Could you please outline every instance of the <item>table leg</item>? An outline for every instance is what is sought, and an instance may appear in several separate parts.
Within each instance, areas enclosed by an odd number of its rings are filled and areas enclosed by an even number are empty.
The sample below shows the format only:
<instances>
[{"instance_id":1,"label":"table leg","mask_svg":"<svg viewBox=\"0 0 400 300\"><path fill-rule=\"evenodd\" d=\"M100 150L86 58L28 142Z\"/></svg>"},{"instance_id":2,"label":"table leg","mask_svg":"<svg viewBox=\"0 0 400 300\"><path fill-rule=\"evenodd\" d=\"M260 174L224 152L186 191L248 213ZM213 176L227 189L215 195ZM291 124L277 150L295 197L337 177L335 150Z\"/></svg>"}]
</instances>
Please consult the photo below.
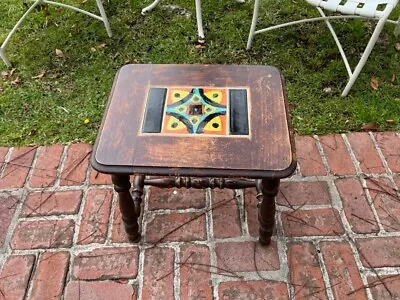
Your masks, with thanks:
<instances>
[{"instance_id":1,"label":"table leg","mask_svg":"<svg viewBox=\"0 0 400 300\"><path fill-rule=\"evenodd\" d=\"M134 242L138 242L140 239L139 227L138 222L138 216L135 210L134 202L130 193L130 189L131 185L129 175L112 175L112 183L113 181L115 191L118 193L119 199L119 205L126 233L127 233L129 241Z\"/></svg>"},{"instance_id":2,"label":"table leg","mask_svg":"<svg viewBox=\"0 0 400 300\"><path fill-rule=\"evenodd\" d=\"M257 182L257 189L258 191L257 198L260 202L259 207L258 220L259 218L259 240L260 244L264 245L268 245L270 244L275 222L275 214L276 210L275 201L275 197L278 193L278 191L280 180L278 179L262 179Z\"/></svg>"},{"instance_id":3,"label":"table leg","mask_svg":"<svg viewBox=\"0 0 400 300\"><path fill-rule=\"evenodd\" d=\"M144 188L145 175L136 175L135 174L133 183L132 196L135 207L135 211L138 218L139 217L141 212L141 205Z\"/></svg>"}]
</instances>

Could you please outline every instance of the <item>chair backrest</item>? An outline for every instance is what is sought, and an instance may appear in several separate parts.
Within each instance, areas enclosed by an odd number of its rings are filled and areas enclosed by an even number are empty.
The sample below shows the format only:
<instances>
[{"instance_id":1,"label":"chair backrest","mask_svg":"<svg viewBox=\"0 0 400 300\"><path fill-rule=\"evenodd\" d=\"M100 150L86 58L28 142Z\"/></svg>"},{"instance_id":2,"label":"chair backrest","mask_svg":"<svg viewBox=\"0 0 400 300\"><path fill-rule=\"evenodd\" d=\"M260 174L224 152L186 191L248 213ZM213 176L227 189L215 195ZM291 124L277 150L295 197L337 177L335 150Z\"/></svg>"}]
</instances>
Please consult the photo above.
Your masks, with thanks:
<instances>
[{"instance_id":1,"label":"chair backrest","mask_svg":"<svg viewBox=\"0 0 400 300\"><path fill-rule=\"evenodd\" d=\"M357 15L369 18L379 18L388 13L398 4L398 0L305 0L310 4L316 7L320 7L327 10L335 12L339 12L343 14L352 15Z\"/></svg>"}]
</instances>

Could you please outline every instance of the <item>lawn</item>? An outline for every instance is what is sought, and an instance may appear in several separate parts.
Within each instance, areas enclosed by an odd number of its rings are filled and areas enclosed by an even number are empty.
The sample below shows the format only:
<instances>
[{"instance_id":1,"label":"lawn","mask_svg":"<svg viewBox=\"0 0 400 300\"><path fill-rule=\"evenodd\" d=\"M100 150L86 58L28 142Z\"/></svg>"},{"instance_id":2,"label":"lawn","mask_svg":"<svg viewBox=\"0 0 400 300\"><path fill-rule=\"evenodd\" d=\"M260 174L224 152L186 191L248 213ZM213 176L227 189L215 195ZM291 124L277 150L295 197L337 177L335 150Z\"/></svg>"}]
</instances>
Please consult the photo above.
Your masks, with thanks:
<instances>
[{"instance_id":1,"label":"lawn","mask_svg":"<svg viewBox=\"0 0 400 300\"><path fill-rule=\"evenodd\" d=\"M232 0L203 0L203 17L207 43L205 47L196 46L196 27L194 1L184 0L165 1L152 12L145 16L140 15L140 9L151 2L146 1L112 0L104 4L110 21L114 36L108 37L102 23L75 12L53 7L42 7L33 12L13 37L6 50L15 68L11 73L1 61L0 96L0 145L48 144L74 142L94 142L114 76L118 68L128 63L253 64L272 65L280 68L286 80L288 98L292 112L295 131L299 134L319 134L358 131L366 124L377 130L398 130L400 126L400 52L395 46L400 40L393 35L394 25L387 24L367 64L347 98L341 98L340 94L346 83L347 73L334 43L324 23L307 24L257 35L250 51L245 50L252 12L253 1L240 4ZM317 12L302 1L282 1L264 0L262 4L259 26L275 24L308 16L317 16ZM355 65L373 30L373 23L359 21L338 21L336 28L345 48L350 54L350 64ZM2 0L0 7L0 41L4 40L6 35L26 8L21 0ZM96 12L95 1L70 0L65 2ZM398 19L399 7L393 14L392 19ZM376 79L378 86L371 87L371 79ZM184 13L191 13L190 18Z\"/></svg>"}]
</instances>

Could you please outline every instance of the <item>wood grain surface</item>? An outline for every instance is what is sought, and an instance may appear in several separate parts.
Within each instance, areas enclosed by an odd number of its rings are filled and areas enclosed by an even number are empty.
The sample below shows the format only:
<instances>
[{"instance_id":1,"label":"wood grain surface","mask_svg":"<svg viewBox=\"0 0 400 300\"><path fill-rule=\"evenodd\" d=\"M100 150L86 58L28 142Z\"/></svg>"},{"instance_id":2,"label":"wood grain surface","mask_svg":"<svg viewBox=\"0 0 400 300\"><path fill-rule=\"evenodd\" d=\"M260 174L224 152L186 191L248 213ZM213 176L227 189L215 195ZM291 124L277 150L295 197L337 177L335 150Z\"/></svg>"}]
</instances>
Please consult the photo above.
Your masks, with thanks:
<instances>
[{"instance_id":1,"label":"wood grain surface","mask_svg":"<svg viewBox=\"0 0 400 300\"><path fill-rule=\"evenodd\" d=\"M206 172L219 169L218 175L237 176L243 171L243 176L248 176L252 171L265 172L270 176L272 172L277 177L288 176L289 171L293 171L296 163L293 138L290 128L290 120L284 88L280 72L275 67L261 66L208 65L131 65L121 67L116 77L96 143L92 160L94 168L106 173L114 173L119 170L123 173L140 173L146 171L155 174L166 174L171 170L171 175L212 176ZM170 87L173 86L244 88L248 90L250 121L249 136L166 135L141 133L144 111L146 106L147 96L150 87Z\"/></svg>"}]
</instances>

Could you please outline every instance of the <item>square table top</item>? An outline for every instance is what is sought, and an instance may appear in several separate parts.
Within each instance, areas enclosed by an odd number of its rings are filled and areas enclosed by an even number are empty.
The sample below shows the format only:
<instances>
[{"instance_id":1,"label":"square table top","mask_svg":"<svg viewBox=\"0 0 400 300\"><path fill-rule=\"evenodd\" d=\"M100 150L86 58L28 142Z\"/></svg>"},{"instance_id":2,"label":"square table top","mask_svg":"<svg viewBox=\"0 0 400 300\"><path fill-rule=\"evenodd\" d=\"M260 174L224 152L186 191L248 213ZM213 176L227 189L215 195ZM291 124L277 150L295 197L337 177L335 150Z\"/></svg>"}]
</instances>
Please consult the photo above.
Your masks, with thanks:
<instances>
[{"instance_id":1,"label":"square table top","mask_svg":"<svg viewBox=\"0 0 400 300\"><path fill-rule=\"evenodd\" d=\"M100 172L114 174L134 174L138 173L160 175L207 176L221 177L282 178L292 174L296 166L295 152L288 108L282 76L276 68L267 66L245 65L176 65L131 64L123 67L117 73L92 155L92 166Z\"/></svg>"}]
</instances>

